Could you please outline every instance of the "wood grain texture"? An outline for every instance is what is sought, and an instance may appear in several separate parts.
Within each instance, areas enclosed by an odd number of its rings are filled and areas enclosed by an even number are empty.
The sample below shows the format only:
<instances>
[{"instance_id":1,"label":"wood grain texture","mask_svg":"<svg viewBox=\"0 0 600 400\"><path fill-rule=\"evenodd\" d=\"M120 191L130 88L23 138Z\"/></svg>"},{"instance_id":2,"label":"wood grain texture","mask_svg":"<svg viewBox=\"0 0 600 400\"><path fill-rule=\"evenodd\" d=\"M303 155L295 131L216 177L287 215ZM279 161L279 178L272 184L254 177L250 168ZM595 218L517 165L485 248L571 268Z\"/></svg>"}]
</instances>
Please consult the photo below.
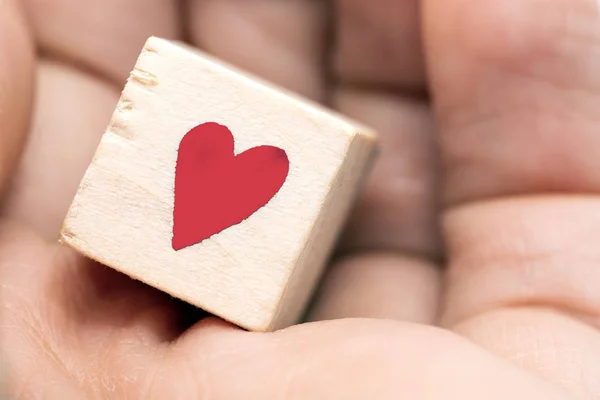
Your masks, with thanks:
<instances>
[{"instance_id":1,"label":"wood grain texture","mask_svg":"<svg viewBox=\"0 0 600 400\"><path fill-rule=\"evenodd\" d=\"M377 152L377 136L372 130L285 90L274 86L184 45L153 37L148 40L124 89L110 124L82 181L62 227L61 242L100 262L249 330L268 331L286 327L298 321L315 287L341 228ZM196 245L177 251L172 248L174 177L178 146L183 136L194 126L209 121L226 125L234 135L236 154L259 145L270 145L285 149L290 161L289 174L280 191L262 208L241 223L233 226Z\"/></svg>"}]
</instances>

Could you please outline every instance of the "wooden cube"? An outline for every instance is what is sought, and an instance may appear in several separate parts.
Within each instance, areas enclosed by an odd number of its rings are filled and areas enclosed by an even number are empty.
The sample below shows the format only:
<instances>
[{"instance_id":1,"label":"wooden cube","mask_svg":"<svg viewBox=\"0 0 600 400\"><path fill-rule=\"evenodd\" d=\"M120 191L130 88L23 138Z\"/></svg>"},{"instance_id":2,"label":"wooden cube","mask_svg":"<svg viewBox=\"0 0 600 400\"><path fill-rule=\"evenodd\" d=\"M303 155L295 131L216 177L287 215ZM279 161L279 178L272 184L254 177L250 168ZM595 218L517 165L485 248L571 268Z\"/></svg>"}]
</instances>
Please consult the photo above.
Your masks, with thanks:
<instances>
[{"instance_id":1,"label":"wooden cube","mask_svg":"<svg viewBox=\"0 0 600 400\"><path fill-rule=\"evenodd\" d=\"M157 38L149 38L123 91L109 126L84 177L64 222L59 240L87 256L248 330L271 331L297 323L311 296L342 226L377 151L376 135L372 130L186 46Z\"/></svg>"}]
</instances>

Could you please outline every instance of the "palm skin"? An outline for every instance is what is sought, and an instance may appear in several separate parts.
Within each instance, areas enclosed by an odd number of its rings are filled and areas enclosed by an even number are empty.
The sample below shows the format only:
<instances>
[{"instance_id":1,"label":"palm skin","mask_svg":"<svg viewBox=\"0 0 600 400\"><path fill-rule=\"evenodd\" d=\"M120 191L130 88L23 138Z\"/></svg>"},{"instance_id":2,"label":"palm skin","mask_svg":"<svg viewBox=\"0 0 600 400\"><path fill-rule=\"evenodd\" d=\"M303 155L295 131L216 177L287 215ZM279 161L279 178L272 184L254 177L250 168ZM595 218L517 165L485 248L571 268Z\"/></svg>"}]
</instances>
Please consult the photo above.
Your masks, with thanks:
<instances>
[{"instance_id":1,"label":"palm skin","mask_svg":"<svg viewBox=\"0 0 600 400\"><path fill-rule=\"evenodd\" d=\"M323 0L281 0L110 1L87 3L70 0L0 0L0 180L3 190L0 266L2 285L0 327L13 398L89 399L296 399L407 398L430 399L532 399L600 398L600 301L597 239L600 223L600 137L598 133L600 38L599 10L593 0L337 0L332 11ZM329 269L305 323L274 333L248 333L213 318L202 319L193 309L56 244L57 231L143 41L149 34L183 40L380 129L384 151L340 244L339 256Z\"/></svg>"}]
</instances>

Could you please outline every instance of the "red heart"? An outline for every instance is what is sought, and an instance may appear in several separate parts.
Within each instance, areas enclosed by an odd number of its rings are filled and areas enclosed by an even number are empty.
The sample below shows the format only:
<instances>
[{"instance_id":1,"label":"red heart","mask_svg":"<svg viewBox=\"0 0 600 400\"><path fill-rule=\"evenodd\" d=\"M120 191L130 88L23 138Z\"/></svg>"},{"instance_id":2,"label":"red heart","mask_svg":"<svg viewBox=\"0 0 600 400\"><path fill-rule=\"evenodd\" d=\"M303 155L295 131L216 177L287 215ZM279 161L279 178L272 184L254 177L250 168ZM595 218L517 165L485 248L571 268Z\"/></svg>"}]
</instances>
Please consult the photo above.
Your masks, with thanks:
<instances>
[{"instance_id":1,"label":"red heart","mask_svg":"<svg viewBox=\"0 0 600 400\"><path fill-rule=\"evenodd\" d=\"M234 155L234 137L228 128L220 124L209 122L200 125L190 130L184 137L179 146L175 177L175 197L173 217L173 231L172 248L177 250L196 244L233 225L240 223L266 204L281 188L287 177L289 169L289 162L286 152L279 148L265 145L252 148L238 155Z\"/></svg>"}]
</instances>

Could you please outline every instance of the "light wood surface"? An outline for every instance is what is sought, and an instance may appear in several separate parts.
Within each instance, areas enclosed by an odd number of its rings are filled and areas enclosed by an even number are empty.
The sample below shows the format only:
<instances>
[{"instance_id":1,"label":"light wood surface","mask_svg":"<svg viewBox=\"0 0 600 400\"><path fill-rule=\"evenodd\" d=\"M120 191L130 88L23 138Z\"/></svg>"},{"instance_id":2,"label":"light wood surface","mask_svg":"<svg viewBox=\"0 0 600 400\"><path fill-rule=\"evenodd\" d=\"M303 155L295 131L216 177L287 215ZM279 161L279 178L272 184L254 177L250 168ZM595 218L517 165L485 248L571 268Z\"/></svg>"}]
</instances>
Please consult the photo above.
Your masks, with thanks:
<instances>
[{"instance_id":1,"label":"light wood surface","mask_svg":"<svg viewBox=\"0 0 600 400\"><path fill-rule=\"evenodd\" d=\"M297 322L310 299L341 228L377 153L377 136L372 130L182 44L152 37L147 41L125 87L110 124L84 177L63 225L61 242L100 262L242 327L253 331L269 331L285 327ZM267 204L242 222L232 226L195 245L176 251L172 247L175 168L179 143L190 128L206 122L216 122L227 126L233 134L235 154L260 145L276 146L285 150L289 159L289 172L283 186Z\"/></svg>"}]
</instances>

